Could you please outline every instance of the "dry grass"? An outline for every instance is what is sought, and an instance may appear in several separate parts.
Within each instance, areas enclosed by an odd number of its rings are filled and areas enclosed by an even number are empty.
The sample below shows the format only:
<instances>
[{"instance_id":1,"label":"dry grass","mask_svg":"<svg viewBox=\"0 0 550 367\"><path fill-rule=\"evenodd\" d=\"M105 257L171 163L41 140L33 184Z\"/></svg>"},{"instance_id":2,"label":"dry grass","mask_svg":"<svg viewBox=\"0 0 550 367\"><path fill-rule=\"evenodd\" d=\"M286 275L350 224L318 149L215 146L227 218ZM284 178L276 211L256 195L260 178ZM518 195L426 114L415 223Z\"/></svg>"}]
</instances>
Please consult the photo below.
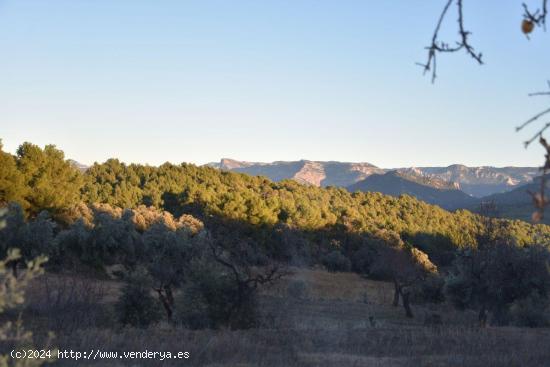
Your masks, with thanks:
<instances>
[{"instance_id":1,"label":"dry grass","mask_svg":"<svg viewBox=\"0 0 550 367\"><path fill-rule=\"evenodd\" d=\"M112 351L189 351L191 358L185 361L164 361L162 366L290 366L324 366L328 367L367 366L393 367L432 366L504 367L525 366L550 366L550 329L494 328L480 329L475 327L475 314L455 312L443 306L415 306L416 319L405 319L402 308L390 307L392 291L391 284L366 280L354 274L333 274L318 270L293 269L294 275L277 286L267 290L261 296L263 326L259 329L238 331L224 330L190 331L163 323L149 329L120 328L117 324L61 328L57 333L56 343L61 348L77 350L102 349ZM56 363L61 366L89 365L100 366L159 366L160 361L132 360L74 362L66 360ZM101 281L106 290L94 306L108 311L119 290L119 284ZM287 297L287 285L295 279L304 280L308 289L308 296L299 299ZM444 315L444 324L436 328L423 326L423 315L434 311ZM36 314L27 314L27 325L43 328L44 324ZM33 289L34 297L41 294L37 284ZM376 322L374 326L367 320L371 315ZM363 298L366 291L367 301Z\"/></svg>"},{"instance_id":2,"label":"dry grass","mask_svg":"<svg viewBox=\"0 0 550 367\"><path fill-rule=\"evenodd\" d=\"M189 351L192 357L184 365L197 366L389 366L496 366L502 367L521 366L548 366L550 352L547 347L550 339L549 333L511 329L495 329L481 330L458 328L433 329L417 327L405 328L317 329L265 329L242 331L191 331L180 329L153 329L147 330L125 329L118 332L91 329L58 338L59 342L66 348L85 351L91 347L112 350L130 350ZM158 361L140 364L145 366L158 365ZM101 360L94 365L110 365ZM126 361L124 365L136 365L134 361ZM75 365L65 361L66 366ZM179 362L171 365L183 365Z\"/></svg>"},{"instance_id":3,"label":"dry grass","mask_svg":"<svg viewBox=\"0 0 550 367\"><path fill-rule=\"evenodd\" d=\"M285 278L272 289L267 289L264 294L272 295L283 297L287 296L287 288L289 283L295 280L302 280L307 284L309 292L310 298L317 300L343 300L359 302L363 302L366 300L373 303L384 304L391 302L393 295L393 288L391 284L385 282L381 282L365 279L354 273L332 273L322 270L314 270L290 268L291 275Z\"/></svg>"}]
</instances>

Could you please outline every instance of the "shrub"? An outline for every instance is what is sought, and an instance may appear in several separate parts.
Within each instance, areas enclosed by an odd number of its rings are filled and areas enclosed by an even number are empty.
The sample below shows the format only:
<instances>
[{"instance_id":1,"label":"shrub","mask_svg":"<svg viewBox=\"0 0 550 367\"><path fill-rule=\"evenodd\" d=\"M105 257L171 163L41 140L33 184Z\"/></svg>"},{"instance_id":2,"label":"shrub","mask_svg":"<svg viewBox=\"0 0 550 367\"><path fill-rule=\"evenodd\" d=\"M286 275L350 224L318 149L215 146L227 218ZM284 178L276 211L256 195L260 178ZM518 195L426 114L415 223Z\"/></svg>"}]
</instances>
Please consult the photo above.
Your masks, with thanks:
<instances>
[{"instance_id":1,"label":"shrub","mask_svg":"<svg viewBox=\"0 0 550 367\"><path fill-rule=\"evenodd\" d=\"M523 327L545 327L550 326L550 321L547 308L548 302L536 293L535 293L524 299L514 302L510 308L510 316L512 324Z\"/></svg>"},{"instance_id":2,"label":"shrub","mask_svg":"<svg viewBox=\"0 0 550 367\"><path fill-rule=\"evenodd\" d=\"M151 295L151 290L150 279L142 272L134 274L127 279L122 291L122 293L116 305L117 314L120 322L125 325L130 325L138 327L146 327L153 323L158 322L161 318L161 314L158 301Z\"/></svg>"},{"instance_id":3,"label":"shrub","mask_svg":"<svg viewBox=\"0 0 550 367\"><path fill-rule=\"evenodd\" d=\"M176 300L175 310L176 314L176 321L191 329L196 329L228 327L232 329L247 329L257 326L259 318L258 316L257 293L255 289L248 289L239 296L237 284L228 276L224 274L206 270L194 275L193 280L185 289L183 295Z\"/></svg>"},{"instance_id":4,"label":"shrub","mask_svg":"<svg viewBox=\"0 0 550 367\"><path fill-rule=\"evenodd\" d=\"M10 315L5 311L16 311L25 301L25 291L31 281L44 272L42 265L46 262L46 257L41 257L28 261L25 273L17 277L13 274L7 265L20 260L21 256L19 249L9 249L6 258L0 260L0 283L3 285L0 288L0 314L2 321L0 325L0 339L3 343L2 352L12 349L16 349L25 348L34 349L33 344L32 332L27 331L21 324L19 320L10 320ZM29 359L25 358L21 359L12 359L8 353L4 354L0 354L0 366L29 367L37 367L54 360L56 353L52 347L48 345L43 348L52 350L46 355L47 359ZM2 214L0 209L0 229L3 227L4 223L1 217ZM48 344L51 340L48 337Z\"/></svg>"},{"instance_id":5,"label":"shrub","mask_svg":"<svg viewBox=\"0 0 550 367\"><path fill-rule=\"evenodd\" d=\"M322 263L326 268L330 272L347 272L351 270L351 263L349 259L338 251L334 250L322 258Z\"/></svg>"},{"instance_id":6,"label":"shrub","mask_svg":"<svg viewBox=\"0 0 550 367\"><path fill-rule=\"evenodd\" d=\"M427 302L428 303L442 303L445 299L444 291L445 281L442 277L434 274L428 276L416 286L414 290L413 297L414 302L419 303Z\"/></svg>"},{"instance_id":7,"label":"shrub","mask_svg":"<svg viewBox=\"0 0 550 367\"><path fill-rule=\"evenodd\" d=\"M353 254L352 259L352 267L354 271L360 274L369 274L370 270L371 263L374 256L373 252L369 247L363 246Z\"/></svg>"},{"instance_id":8,"label":"shrub","mask_svg":"<svg viewBox=\"0 0 550 367\"><path fill-rule=\"evenodd\" d=\"M195 286L191 286L186 288L184 292L177 296L175 302L175 311L174 320L176 323L192 330L214 328L215 326L210 317L210 313L208 301L202 293L200 288Z\"/></svg>"}]
</instances>

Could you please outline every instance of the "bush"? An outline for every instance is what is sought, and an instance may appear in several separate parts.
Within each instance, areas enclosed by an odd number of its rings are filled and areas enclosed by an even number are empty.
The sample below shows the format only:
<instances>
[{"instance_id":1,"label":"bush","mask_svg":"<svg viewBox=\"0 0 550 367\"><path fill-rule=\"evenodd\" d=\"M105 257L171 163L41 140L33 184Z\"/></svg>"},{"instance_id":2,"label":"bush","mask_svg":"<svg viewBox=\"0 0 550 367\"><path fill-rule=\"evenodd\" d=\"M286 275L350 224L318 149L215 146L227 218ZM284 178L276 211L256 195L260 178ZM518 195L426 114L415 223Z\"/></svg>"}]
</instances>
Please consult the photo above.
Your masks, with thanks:
<instances>
[{"instance_id":1,"label":"bush","mask_svg":"<svg viewBox=\"0 0 550 367\"><path fill-rule=\"evenodd\" d=\"M416 303L421 303L425 302L430 303L442 303L445 299L444 291L445 281L443 278L437 275L429 275L415 287L413 295L413 301Z\"/></svg>"},{"instance_id":2,"label":"bush","mask_svg":"<svg viewBox=\"0 0 550 367\"><path fill-rule=\"evenodd\" d=\"M190 286L183 293L176 297L175 306L175 317L174 319L176 323L192 330L215 328L215 323L211 320L208 301L204 295L203 295L200 287Z\"/></svg>"},{"instance_id":3,"label":"bush","mask_svg":"<svg viewBox=\"0 0 550 367\"><path fill-rule=\"evenodd\" d=\"M151 286L150 279L143 273L137 273L128 278L122 290L122 293L116 305L116 309L119 320L123 325L129 325L137 327L146 327L154 323L158 322L161 318L160 306L158 302L151 294Z\"/></svg>"},{"instance_id":4,"label":"bush","mask_svg":"<svg viewBox=\"0 0 550 367\"><path fill-rule=\"evenodd\" d=\"M192 281L185 289L183 295L176 300L176 321L191 329L196 329L228 327L232 329L247 329L257 326L259 319L258 315L257 294L256 289L249 289L243 292L239 298L237 285L232 278L222 273L204 270L194 276Z\"/></svg>"},{"instance_id":5,"label":"bush","mask_svg":"<svg viewBox=\"0 0 550 367\"><path fill-rule=\"evenodd\" d=\"M288 284L287 289L287 293L289 297L296 299L303 299L308 298L309 294L308 286L307 285L305 281L301 280L293 280Z\"/></svg>"},{"instance_id":6,"label":"bush","mask_svg":"<svg viewBox=\"0 0 550 367\"><path fill-rule=\"evenodd\" d=\"M352 261L352 266L354 271L360 274L369 274L370 270L371 263L374 256L373 251L367 247L363 246L353 254Z\"/></svg>"},{"instance_id":7,"label":"bush","mask_svg":"<svg viewBox=\"0 0 550 367\"><path fill-rule=\"evenodd\" d=\"M548 302L537 294L533 294L526 298L515 302L514 302L510 308L510 317L513 325L524 327L545 327L550 326L550 321L547 308Z\"/></svg>"},{"instance_id":8,"label":"bush","mask_svg":"<svg viewBox=\"0 0 550 367\"><path fill-rule=\"evenodd\" d=\"M470 282L462 277L451 274L446 278L444 289L447 298L457 309L462 310L466 309L469 303L472 296Z\"/></svg>"},{"instance_id":9,"label":"bush","mask_svg":"<svg viewBox=\"0 0 550 367\"><path fill-rule=\"evenodd\" d=\"M330 272L347 272L351 270L351 261L345 256L338 251L334 250L322 258L322 263L326 268Z\"/></svg>"}]
</instances>

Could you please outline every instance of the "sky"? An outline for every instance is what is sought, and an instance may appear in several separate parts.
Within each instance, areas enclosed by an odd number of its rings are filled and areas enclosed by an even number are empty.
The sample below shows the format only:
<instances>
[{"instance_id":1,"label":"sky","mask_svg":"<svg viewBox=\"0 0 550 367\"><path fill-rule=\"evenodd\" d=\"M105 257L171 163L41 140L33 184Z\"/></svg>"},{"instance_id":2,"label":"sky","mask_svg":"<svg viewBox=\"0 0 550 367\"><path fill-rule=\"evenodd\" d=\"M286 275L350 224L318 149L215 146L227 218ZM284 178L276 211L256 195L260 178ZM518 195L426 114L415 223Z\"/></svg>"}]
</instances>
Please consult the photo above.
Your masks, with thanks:
<instances>
[{"instance_id":1,"label":"sky","mask_svg":"<svg viewBox=\"0 0 550 367\"><path fill-rule=\"evenodd\" d=\"M526 150L522 144L536 129L516 133L514 127L548 106L546 97L527 97L527 93L547 89L550 33L538 29L528 41L520 31L521 1L510 0L464 1L465 26L472 31L471 43L484 54L485 65L479 66L462 52L438 58L438 78L434 85L415 63L426 61L426 49L445 0L263 0L173 0L0 0L0 134L5 150L12 152L26 140L42 146L55 143L68 157L87 164L116 157L123 161L157 165L167 161L203 164L224 157L252 161L296 160L300 159L369 162L381 167L468 165L537 166L543 162L543 150L535 144ZM452 13L441 33L451 44L455 34L456 15ZM536 7L538 1L526 1Z\"/></svg>"}]
</instances>

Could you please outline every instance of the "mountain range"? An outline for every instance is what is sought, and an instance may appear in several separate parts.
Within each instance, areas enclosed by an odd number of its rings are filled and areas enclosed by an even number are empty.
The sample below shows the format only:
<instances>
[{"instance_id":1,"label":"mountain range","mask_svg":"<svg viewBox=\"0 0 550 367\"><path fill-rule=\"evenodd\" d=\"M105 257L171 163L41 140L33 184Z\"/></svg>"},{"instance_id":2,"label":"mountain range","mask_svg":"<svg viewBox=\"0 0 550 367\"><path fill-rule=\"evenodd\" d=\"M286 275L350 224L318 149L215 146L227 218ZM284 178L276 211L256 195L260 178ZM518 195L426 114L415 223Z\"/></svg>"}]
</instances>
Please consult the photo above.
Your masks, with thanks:
<instances>
[{"instance_id":1,"label":"mountain range","mask_svg":"<svg viewBox=\"0 0 550 367\"><path fill-rule=\"evenodd\" d=\"M414 167L387 169L378 167L370 163L357 163L326 161L311 161L307 160L293 161L278 161L270 163L247 162L224 158L219 162L208 164L223 170L245 173L252 175L263 175L275 181L279 181L283 179L293 179L303 183L324 187L329 186L349 187L361 181L374 174L383 175L394 170L410 180L430 186L447 189L454 188L462 191L470 196L481 197L512 190L524 184L530 183L539 173L539 169L535 167L493 167L489 166L475 167L469 167L457 164L446 167Z\"/></svg>"},{"instance_id":2,"label":"mountain range","mask_svg":"<svg viewBox=\"0 0 550 367\"><path fill-rule=\"evenodd\" d=\"M368 163L351 163L330 161L324 162L303 160L297 161L279 161L270 163L246 162L224 158L218 163L212 163L208 165L224 170L232 171L254 175L260 175L265 176L274 181L279 181L285 179L293 179L301 183L324 187L329 186L335 186L346 187L363 179L373 174L382 174L386 171Z\"/></svg>"},{"instance_id":3,"label":"mountain range","mask_svg":"<svg viewBox=\"0 0 550 367\"><path fill-rule=\"evenodd\" d=\"M408 194L428 203L438 205L445 209L452 210L460 208L473 207L478 203L480 199L471 196L460 190L454 185L436 178L429 178L422 176L415 176L395 170L382 174L374 174L346 188L351 192L360 191L380 192L388 195L397 196L404 194Z\"/></svg>"},{"instance_id":4,"label":"mountain range","mask_svg":"<svg viewBox=\"0 0 550 367\"><path fill-rule=\"evenodd\" d=\"M357 163L326 161L278 161L270 163L240 161L224 158L219 162L208 164L222 170L265 176L275 181L286 179L292 179L302 183L321 187L332 186L344 187L350 191L372 191L394 196L407 194L432 204L438 205L449 210L453 210L462 208L477 211L482 201L494 201L499 208L498 215L504 217L530 220L533 209L528 190L535 191L540 187L534 180L541 172L538 167L494 167L490 166L472 167L456 164L445 167L409 167L389 169L378 167L370 163Z\"/></svg>"},{"instance_id":5,"label":"mountain range","mask_svg":"<svg viewBox=\"0 0 550 367\"><path fill-rule=\"evenodd\" d=\"M542 177L539 176L529 183L516 188L508 192L494 194L486 197L483 199L496 205L496 215L502 217L519 219L527 221L530 221L534 210L532 196L528 193L539 193L541 189L541 181ZM548 184L550 181L550 175L547 175L545 179L545 196L548 197L549 188ZM542 221L543 223L550 224L550 214L545 212L545 216Z\"/></svg>"}]
</instances>

